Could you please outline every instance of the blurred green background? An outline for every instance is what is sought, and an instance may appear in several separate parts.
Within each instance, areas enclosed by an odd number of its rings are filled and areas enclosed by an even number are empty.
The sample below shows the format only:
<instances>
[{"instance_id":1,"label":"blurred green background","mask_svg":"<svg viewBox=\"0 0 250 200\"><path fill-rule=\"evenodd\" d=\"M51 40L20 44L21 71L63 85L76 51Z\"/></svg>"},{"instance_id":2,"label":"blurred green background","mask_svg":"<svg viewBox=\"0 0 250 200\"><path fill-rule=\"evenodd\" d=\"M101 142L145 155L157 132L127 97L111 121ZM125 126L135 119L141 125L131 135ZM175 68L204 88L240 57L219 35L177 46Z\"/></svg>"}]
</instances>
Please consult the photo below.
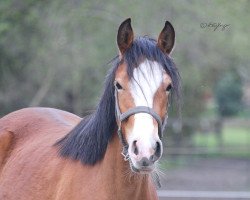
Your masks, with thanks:
<instances>
[{"instance_id":1,"label":"blurred green background","mask_svg":"<svg viewBox=\"0 0 250 200\"><path fill-rule=\"evenodd\" d=\"M171 112L165 139L166 152L163 159L163 168L171 168L185 167L188 162L194 158L215 158L250 159L250 58L249 54L250 44L250 28L249 24L250 14L250 1L244 0L235 1L231 0L222 0L216 1L208 0L170 1L164 0L146 1L98 0L94 1L86 0L50 0L1 0L0 5L0 116L21 108L32 106L42 106L59 108L83 116L92 111L99 100L106 72L110 67L107 63L117 55L116 35L119 24L125 19L131 16L133 29L137 35L147 35L157 38L166 20L172 23L176 32L176 45L172 56L180 72L182 79L182 101L181 116L177 115L176 109L172 106ZM250 186L250 177L246 182L246 187ZM219 23L224 26L215 28Z\"/></svg>"}]
</instances>

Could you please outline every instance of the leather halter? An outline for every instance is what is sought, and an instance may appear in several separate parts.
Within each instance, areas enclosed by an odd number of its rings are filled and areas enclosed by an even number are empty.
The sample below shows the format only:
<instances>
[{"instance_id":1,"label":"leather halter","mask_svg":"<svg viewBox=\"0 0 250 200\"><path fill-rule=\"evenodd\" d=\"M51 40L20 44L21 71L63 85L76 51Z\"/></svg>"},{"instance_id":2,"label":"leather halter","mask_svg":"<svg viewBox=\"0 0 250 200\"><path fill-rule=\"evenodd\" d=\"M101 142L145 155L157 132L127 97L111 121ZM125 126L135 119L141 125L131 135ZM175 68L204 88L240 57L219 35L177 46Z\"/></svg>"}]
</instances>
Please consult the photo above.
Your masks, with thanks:
<instances>
[{"instance_id":1,"label":"leather halter","mask_svg":"<svg viewBox=\"0 0 250 200\"><path fill-rule=\"evenodd\" d=\"M120 139L123 146L123 148L122 155L124 156L124 160L129 160L128 149L128 145L126 141L123 136L121 128L121 123L132 115L139 113L146 113L150 115L157 121L158 125L158 130L159 138L162 139L163 133L166 123L167 115L165 116L163 121L162 121L160 116L151 108L146 106L137 106L126 111L127 112L121 113L118 102L118 90L116 86L115 87L116 82L115 80L114 84L115 90L115 108L116 112L115 112L118 125L118 135Z\"/></svg>"}]
</instances>

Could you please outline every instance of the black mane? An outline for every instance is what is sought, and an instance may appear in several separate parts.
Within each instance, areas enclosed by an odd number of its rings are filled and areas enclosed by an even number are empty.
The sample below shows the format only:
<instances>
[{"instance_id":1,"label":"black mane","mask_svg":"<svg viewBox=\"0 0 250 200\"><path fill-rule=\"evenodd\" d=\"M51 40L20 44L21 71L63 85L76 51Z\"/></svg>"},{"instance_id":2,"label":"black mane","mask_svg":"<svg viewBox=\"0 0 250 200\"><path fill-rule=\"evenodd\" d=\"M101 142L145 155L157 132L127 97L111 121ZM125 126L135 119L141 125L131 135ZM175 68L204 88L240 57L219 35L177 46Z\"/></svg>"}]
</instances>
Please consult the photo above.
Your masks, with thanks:
<instances>
[{"instance_id":1,"label":"black mane","mask_svg":"<svg viewBox=\"0 0 250 200\"><path fill-rule=\"evenodd\" d=\"M113 84L117 68L121 62L126 62L127 66L127 71L129 78L133 78L133 69L136 67L145 59L156 61L162 65L164 69L171 77L173 84L173 92L175 93L176 99L179 99L179 85L180 79L178 71L172 59L164 54L157 46L156 41L146 36L144 37L137 37L130 48L125 52L124 59L120 61L117 55L113 60L113 66L107 75L103 94L99 103L94 113L86 117L63 138L56 143L60 148L60 156L69 157L75 160L79 160L84 164L94 165L98 161L102 160L106 151L107 146L113 135L116 132L117 128L115 113L114 85Z\"/></svg>"}]
</instances>

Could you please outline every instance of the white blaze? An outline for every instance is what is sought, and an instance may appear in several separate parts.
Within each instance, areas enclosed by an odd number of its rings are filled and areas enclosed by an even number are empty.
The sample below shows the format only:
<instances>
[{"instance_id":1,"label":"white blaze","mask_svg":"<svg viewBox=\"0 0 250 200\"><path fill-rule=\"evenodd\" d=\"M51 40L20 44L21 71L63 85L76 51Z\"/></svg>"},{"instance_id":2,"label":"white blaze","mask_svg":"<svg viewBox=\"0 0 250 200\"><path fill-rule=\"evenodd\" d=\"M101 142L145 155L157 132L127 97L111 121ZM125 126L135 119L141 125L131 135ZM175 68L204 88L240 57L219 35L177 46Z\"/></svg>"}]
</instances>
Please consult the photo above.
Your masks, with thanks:
<instances>
[{"instance_id":1,"label":"white blaze","mask_svg":"<svg viewBox=\"0 0 250 200\"><path fill-rule=\"evenodd\" d=\"M162 66L158 63L154 61L145 60L144 62L140 64L137 68L134 69L133 75L135 80L131 79L131 92L134 99L134 102L136 106L147 106L151 108L153 107L153 100L155 93L159 87L162 82L163 78L163 71Z\"/></svg>"},{"instance_id":2,"label":"white blaze","mask_svg":"<svg viewBox=\"0 0 250 200\"><path fill-rule=\"evenodd\" d=\"M135 68L133 73L134 79L131 79L131 93L134 100L135 106L146 106L152 108L153 106L153 102L154 96L156 92L163 80L163 70L162 66L158 63L154 61L145 60L144 62L140 64L137 68ZM151 149L155 143L156 139L158 138L158 134L154 134L157 130L157 126L154 126L153 121L153 117L146 113L139 113L134 115L134 126L130 135L127 141L131 144L136 140L139 146L139 153L143 156L148 156L152 155L149 149Z\"/></svg>"}]
</instances>

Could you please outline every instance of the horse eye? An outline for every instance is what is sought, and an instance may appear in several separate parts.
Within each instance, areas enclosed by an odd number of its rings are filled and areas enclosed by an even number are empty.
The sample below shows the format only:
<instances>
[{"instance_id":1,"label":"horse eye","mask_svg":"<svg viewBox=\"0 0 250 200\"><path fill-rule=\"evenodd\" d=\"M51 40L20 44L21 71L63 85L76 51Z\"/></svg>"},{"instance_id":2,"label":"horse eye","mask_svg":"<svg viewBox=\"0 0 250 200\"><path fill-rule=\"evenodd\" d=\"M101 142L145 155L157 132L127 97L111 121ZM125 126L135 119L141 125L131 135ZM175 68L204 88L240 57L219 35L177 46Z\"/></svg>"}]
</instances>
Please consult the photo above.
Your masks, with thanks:
<instances>
[{"instance_id":1,"label":"horse eye","mask_svg":"<svg viewBox=\"0 0 250 200\"><path fill-rule=\"evenodd\" d=\"M172 89L172 85L170 83L166 89L167 93L168 92Z\"/></svg>"},{"instance_id":2,"label":"horse eye","mask_svg":"<svg viewBox=\"0 0 250 200\"><path fill-rule=\"evenodd\" d=\"M115 82L115 86L117 90L119 90L123 89L121 85L117 82Z\"/></svg>"}]
</instances>

